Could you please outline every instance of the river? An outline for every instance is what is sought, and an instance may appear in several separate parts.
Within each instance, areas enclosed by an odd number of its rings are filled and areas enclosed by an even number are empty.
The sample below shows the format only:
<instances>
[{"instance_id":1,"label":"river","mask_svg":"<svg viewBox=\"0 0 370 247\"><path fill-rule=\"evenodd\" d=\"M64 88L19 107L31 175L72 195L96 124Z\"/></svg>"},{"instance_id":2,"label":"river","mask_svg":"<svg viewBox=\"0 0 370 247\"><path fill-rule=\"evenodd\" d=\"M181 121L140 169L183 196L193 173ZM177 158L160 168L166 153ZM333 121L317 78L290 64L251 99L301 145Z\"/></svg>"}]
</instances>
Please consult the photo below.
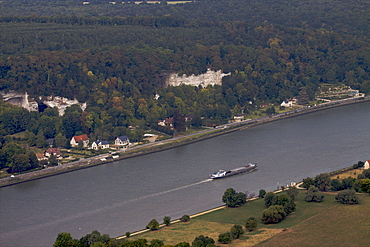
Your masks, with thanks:
<instances>
[{"instance_id":1,"label":"river","mask_svg":"<svg viewBox=\"0 0 370 247\"><path fill-rule=\"evenodd\" d=\"M45 178L8 187L0 188L0 246L52 246L59 232L70 232L74 238L79 238L95 230L108 234L112 237L123 235L128 231L132 232L143 229L150 220L155 218L161 223L164 216L169 216L174 219L222 205L221 198L226 188L233 188L238 191L257 194L260 189L268 191L276 189L277 185L286 185L293 181L300 181L304 178L347 167L370 158L370 101L361 103L334 108L265 124L168 150ZM235 168L250 162L258 162L258 170L254 172L214 181L207 179L209 173L222 169Z\"/></svg>"}]
</instances>

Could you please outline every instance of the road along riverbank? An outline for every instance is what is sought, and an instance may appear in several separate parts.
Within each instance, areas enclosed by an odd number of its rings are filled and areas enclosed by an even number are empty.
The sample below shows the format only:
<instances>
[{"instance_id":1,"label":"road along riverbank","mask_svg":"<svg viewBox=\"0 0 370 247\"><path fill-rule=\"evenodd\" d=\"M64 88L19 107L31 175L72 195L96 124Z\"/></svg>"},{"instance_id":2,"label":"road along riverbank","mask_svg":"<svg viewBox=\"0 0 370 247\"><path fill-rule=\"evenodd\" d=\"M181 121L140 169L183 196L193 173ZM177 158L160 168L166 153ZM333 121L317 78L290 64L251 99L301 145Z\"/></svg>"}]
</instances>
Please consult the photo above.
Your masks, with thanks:
<instances>
[{"instance_id":1,"label":"road along riverbank","mask_svg":"<svg viewBox=\"0 0 370 247\"><path fill-rule=\"evenodd\" d=\"M370 101L370 96L362 98L354 98L330 102L321 104L311 107L307 107L283 113L246 121L224 125L219 127L184 136L177 137L153 143L138 146L119 152L115 159L111 159L102 161L99 157L93 157L49 168L31 172L17 175L13 177L8 177L0 179L0 187L10 186L11 185L33 180L86 168L104 164L115 161L134 157L173 148L222 135L236 131L279 120L293 117L332 108L351 104L355 104Z\"/></svg>"}]
</instances>

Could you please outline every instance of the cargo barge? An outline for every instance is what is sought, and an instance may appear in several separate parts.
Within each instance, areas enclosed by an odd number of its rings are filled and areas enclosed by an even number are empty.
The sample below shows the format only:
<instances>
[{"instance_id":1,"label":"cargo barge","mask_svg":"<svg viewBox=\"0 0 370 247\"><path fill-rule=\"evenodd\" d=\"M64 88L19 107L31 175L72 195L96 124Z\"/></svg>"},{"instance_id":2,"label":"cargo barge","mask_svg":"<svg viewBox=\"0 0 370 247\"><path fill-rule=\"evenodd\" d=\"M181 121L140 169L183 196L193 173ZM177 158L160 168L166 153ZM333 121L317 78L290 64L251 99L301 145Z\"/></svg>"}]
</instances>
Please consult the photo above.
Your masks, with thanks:
<instances>
[{"instance_id":1,"label":"cargo barge","mask_svg":"<svg viewBox=\"0 0 370 247\"><path fill-rule=\"evenodd\" d=\"M253 171L257 169L257 163L251 163L246 166L241 167L226 171L227 170L220 170L217 172L210 174L209 177L211 179L217 179L231 176L243 173L245 173Z\"/></svg>"}]
</instances>

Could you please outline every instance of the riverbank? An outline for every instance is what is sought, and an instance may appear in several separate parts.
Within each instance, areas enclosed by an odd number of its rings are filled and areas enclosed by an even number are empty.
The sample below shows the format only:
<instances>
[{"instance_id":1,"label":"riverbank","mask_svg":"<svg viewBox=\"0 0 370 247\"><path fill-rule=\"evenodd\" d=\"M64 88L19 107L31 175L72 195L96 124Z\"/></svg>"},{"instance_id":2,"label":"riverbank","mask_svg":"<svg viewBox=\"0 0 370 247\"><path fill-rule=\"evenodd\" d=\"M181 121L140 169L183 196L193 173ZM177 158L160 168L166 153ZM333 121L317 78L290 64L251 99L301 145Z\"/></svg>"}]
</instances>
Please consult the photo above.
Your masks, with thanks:
<instances>
[{"instance_id":1,"label":"riverbank","mask_svg":"<svg viewBox=\"0 0 370 247\"><path fill-rule=\"evenodd\" d=\"M115 161L134 157L173 148L203 140L232 132L283 119L293 117L340 106L370 101L370 97L364 98L357 98L321 104L313 107L307 107L288 112L283 113L246 121L224 125L217 128L203 131L189 135L182 136L158 142L143 145L132 148L120 153L118 158L103 161L96 157L90 158L53 167L41 170L18 175L17 176L4 178L0 180L0 187L2 187L50 176L99 165Z\"/></svg>"}]
</instances>

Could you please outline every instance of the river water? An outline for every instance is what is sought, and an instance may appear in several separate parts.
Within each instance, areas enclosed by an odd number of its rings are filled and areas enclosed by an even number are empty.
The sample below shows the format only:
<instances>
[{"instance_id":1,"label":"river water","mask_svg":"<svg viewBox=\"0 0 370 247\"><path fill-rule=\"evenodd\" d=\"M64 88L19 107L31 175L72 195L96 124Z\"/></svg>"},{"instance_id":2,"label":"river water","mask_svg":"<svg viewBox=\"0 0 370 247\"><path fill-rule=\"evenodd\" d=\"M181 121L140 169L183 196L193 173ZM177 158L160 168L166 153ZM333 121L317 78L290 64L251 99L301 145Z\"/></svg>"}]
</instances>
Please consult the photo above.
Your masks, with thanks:
<instances>
[{"instance_id":1,"label":"river water","mask_svg":"<svg viewBox=\"0 0 370 247\"><path fill-rule=\"evenodd\" d=\"M174 219L222 205L221 198L226 189L230 188L247 193L257 193L261 189L268 191L276 189L277 185L283 185L322 173L340 169L370 158L370 102L356 104L330 109L262 125L165 151L124 160L108 164L28 182L0 189L0 246L52 246L59 232L70 232L74 238L79 238L95 230L108 234L112 237L123 235L128 231L133 232L144 228L149 221L155 217L160 223L165 215ZM254 172L214 181L208 180L208 174L218 170L235 168L250 162L258 162L258 170Z\"/></svg>"}]
</instances>

